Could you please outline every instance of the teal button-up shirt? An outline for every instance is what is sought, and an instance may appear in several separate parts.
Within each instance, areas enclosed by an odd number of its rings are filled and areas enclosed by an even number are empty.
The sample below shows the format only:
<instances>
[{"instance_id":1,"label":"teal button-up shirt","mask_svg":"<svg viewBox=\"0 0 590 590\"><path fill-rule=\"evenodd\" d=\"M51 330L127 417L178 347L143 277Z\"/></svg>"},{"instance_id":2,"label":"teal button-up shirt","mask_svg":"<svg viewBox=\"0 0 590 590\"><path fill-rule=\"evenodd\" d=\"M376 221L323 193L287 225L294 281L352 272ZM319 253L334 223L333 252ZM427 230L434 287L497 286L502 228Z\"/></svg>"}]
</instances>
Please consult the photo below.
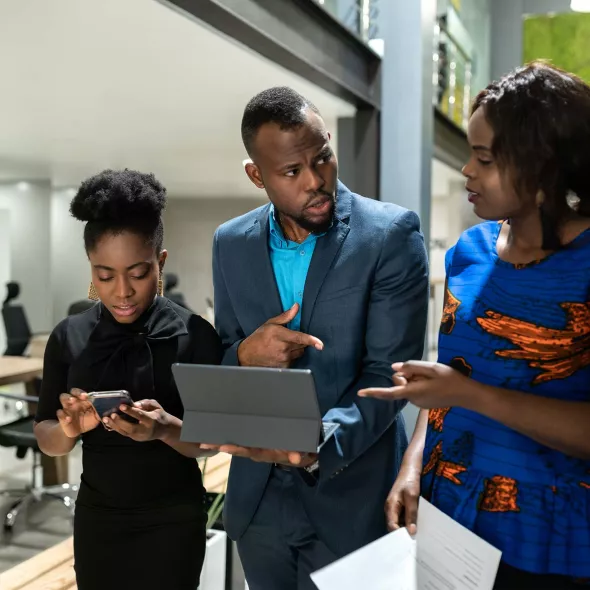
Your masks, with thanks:
<instances>
[{"instance_id":1,"label":"teal button-up shirt","mask_svg":"<svg viewBox=\"0 0 590 590\"><path fill-rule=\"evenodd\" d=\"M299 303L299 312L295 318L287 327L293 330L299 331L301 323L301 311L306 278L318 238L325 234L310 234L303 243L299 244L285 238L280 226L275 217L275 208L271 207L269 218L269 247L271 263L284 311L290 309L295 303Z\"/></svg>"}]
</instances>

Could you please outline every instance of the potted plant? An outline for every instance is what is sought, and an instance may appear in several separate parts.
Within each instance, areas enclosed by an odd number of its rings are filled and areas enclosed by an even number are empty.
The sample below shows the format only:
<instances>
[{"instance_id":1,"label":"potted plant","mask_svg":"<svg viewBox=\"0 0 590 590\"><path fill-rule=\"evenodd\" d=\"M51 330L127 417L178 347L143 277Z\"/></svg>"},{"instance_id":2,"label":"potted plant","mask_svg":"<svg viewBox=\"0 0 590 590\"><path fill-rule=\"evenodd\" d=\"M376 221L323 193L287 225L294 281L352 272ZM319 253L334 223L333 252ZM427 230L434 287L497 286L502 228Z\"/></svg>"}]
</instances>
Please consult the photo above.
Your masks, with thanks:
<instances>
[{"instance_id":1,"label":"potted plant","mask_svg":"<svg viewBox=\"0 0 590 590\"><path fill-rule=\"evenodd\" d=\"M227 536L224 530L221 518L224 504L225 494L221 493L206 492L205 499L207 514L207 536L205 560L201 575L199 590L226 590L226 570ZM204 480L207 464L207 457L201 463L201 469Z\"/></svg>"}]
</instances>

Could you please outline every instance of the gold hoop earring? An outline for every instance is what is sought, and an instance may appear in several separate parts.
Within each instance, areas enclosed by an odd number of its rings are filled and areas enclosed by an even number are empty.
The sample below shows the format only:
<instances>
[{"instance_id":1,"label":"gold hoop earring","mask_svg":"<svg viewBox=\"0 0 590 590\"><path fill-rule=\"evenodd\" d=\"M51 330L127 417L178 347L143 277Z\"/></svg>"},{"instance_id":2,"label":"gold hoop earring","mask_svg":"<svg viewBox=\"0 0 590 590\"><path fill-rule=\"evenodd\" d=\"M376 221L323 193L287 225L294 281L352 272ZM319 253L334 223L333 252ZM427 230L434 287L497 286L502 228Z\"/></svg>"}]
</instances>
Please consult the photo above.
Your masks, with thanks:
<instances>
[{"instance_id":1,"label":"gold hoop earring","mask_svg":"<svg viewBox=\"0 0 590 590\"><path fill-rule=\"evenodd\" d=\"M164 284L161 274L160 277L158 281L158 286L157 295L161 297L165 296L164 295Z\"/></svg>"},{"instance_id":2,"label":"gold hoop earring","mask_svg":"<svg viewBox=\"0 0 590 590\"><path fill-rule=\"evenodd\" d=\"M92 300L93 301L99 301L99 296L93 283L94 282L90 282L90 284L88 292L88 299Z\"/></svg>"}]
</instances>

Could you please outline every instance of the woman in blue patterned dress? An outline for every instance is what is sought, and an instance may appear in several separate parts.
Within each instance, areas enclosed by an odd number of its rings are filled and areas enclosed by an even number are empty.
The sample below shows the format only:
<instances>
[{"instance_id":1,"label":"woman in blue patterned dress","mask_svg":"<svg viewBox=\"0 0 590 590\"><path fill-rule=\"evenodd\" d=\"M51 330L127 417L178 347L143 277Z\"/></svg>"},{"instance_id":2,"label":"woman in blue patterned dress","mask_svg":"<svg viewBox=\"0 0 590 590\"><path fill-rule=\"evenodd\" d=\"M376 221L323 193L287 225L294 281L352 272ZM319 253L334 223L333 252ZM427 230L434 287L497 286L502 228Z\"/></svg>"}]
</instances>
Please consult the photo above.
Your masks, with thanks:
<instances>
[{"instance_id":1,"label":"woman in blue patterned dress","mask_svg":"<svg viewBox=\"0 0 590 590\"><path fill-rule=\"evenodd\" d=\"M504 553L495 588L552 589L581 588L590 578L590 87L576 77L544 64L535 63L514 72L481 92L475 101L468 132L472 155L463 171L474 212L486 222L467 230L446 256L446 294L439 343L439 363L411 362L394 364L394 387L387 390L367 390L359 393L387 399L407 399L423 409L386 508L390 528L414 527L419 494Z\"/></svg>"}]
</instances>

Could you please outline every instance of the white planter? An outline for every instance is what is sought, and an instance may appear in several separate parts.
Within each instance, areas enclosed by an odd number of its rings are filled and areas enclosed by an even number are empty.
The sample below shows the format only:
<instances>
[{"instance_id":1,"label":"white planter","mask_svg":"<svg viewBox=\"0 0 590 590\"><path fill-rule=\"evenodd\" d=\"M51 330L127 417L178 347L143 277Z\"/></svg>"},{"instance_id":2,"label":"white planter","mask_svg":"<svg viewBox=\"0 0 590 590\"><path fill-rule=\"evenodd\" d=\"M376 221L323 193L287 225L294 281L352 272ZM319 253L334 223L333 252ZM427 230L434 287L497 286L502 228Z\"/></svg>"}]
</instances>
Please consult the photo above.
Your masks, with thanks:
<instances>
[{"instance_id":1,"label":"white planter","mask_svg":"<svg viewBox=\"0 0 590 590\"><path fill-rule=\"evenodd\" d=\"M204 564L200 580L199 590L225 590L226 580L226 563L227 535L224 531L208 530L207 535L206 551Z\"/></svg>"}]
</instances>

